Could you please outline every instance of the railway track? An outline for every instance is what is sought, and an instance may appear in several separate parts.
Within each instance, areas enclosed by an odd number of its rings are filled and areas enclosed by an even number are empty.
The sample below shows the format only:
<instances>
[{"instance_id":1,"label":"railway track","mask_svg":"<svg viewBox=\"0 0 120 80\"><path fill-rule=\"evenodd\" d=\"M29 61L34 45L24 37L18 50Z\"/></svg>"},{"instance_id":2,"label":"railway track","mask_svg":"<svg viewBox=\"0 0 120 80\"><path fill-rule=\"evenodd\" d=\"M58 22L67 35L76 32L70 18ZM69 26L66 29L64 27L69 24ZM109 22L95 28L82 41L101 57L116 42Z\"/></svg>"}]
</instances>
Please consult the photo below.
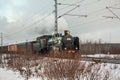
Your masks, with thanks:
<instances>
[{"instance_id":1,"label":"railway track","mask_svg":"<svg viewBox=\"0 0 120 80\"><path fill-rule=\"evenodd\" d=\"M120 64L120 59L108 58L95 57L81 57L80 60L85 61L91 61L97 63L109 63L116 64Z\"/></svg>"},{"instance_id":2,"label":"railway track","mask_svg":"<svg viewBox=\"0 0 120 80\"><path fill-rule=\"evenodd\" d=\"M80 57L79 59L82 61L89 61L97 63L109 63L116 64L120 64L120 59L111 58L97 57ZM15 58L19 57L20 59L20 56L16 55L10 55L6 56L6 53L4 56L6 57L3 59L9 59L10 56ZM58 59L57 57L56 59Z\"/></svg>"}]
</instances>

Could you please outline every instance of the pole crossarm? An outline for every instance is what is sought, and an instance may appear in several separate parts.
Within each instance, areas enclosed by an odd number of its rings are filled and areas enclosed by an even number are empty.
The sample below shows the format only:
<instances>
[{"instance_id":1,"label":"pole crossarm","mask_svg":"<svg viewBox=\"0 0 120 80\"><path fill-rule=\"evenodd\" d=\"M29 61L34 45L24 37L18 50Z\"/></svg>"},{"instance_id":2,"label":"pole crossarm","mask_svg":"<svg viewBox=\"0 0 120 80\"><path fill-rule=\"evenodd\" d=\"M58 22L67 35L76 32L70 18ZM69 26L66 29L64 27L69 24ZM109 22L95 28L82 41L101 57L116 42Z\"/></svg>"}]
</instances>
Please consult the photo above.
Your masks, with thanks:
<instances>
[{"instance_id":1,"label":"pole crossarm","mask_svg":"<svg viewBox=\"0 0 120 80\"><path fill-rule=\"evenodd\" d=\"M57 18L60 18L70 12L79 7L81 5L77 5L77 6L71 9L60 16Z\"/></svg>"},{"instance_id":2,"label":"pole crossarm","mask_svg":"<svg viewBox=\"0 0 120 80\"><path fill-rule=\"evenodd\" d=\"M120 17L113 12L109 7L106 7L106 9L108 9L114 16L120 20Z\"/></svg>"},{"instance_id":3,"label":"pole crossarm","mask_svg":"<svg viewBox=\"0 0 120 80\"><path fill-rule=\"evenodd\" d=\"M59 5L65 5L74 6L78 6L80 5L74 4L69 4L57 3Z\"/></svg>"},{"instance_id":4,"label":"pole crossarm","mask_svg":"<svg viewBox=\"0 0 120 80\"><path fill-rule=\"evenodd\" d=\"M83 15L71 14L64 14L66 15L73 16L84 17L88 17L88 15Z\"/></svg>"},{"instance_id":5,"label":"pole crossarm","mask_svg":"<svg viewBox=\"0 0 120 80\"><path fill-rule=\"evenodd\" d=\"M107 7L109 8L116 9L120 9L120 8L114 7Z\"/></svg>"},{"instance_id":6,"label":"pole crossarm","mask_svg":"<svg viewBox=\"0 0 120 80\"><path fill-rule=\"evenodd\" d=\"M116 18L118 17L110 16L101 16L107 18L113 18L111 19Z\"/></svg>"}]
</instances>

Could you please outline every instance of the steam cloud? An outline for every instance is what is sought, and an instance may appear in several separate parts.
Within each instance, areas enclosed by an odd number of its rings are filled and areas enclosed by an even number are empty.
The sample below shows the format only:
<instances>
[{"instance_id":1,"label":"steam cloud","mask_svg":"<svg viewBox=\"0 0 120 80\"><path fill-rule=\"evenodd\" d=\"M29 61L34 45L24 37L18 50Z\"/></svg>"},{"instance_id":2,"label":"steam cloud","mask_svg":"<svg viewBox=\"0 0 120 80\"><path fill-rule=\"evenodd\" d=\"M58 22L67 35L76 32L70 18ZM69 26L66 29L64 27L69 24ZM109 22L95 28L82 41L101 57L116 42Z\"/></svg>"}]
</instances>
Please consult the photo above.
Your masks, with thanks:
<instances>
[{"instance_id":1,"label":"steam cloud","mask_svg":"<svg viewBox=\"0 0 120 80\"><path fill-rule=\"evenodd\" d=\"M12 43L16 43L16 42L18 43L23 42L27 40L29 41L34 40L35 40L36 37L46 34L52 34L54 31L54 15L48 16L48 17L44 19L42 18L46 16L45 14L44 16L42 15L38 17L33 17L29 19L21 18L21 21L12 22L8 22L7 19L8 18L0 18L0 27L4 26L4 28L2 28L1 32L4 31L4 40L5 44L10 43L8 44ZM58 25L59 31L60 32L62 33L66 28L67 30L67 22L62 18L61 17L58 21L59 27Z\"/></svg>"},{"instance_id":2,"label":"steam cloud","mask_svg":"<svg viewBox=\"0 0 120 80\"><path fill-rule=\"evenodd\" d=\"M45 34L52 34L54 31L54 16L52 15L48 17L42 21L37 23L37 24L32 27L32 29L30 29L29 33L32 34L36 34L40 35ZM58 28L59 32L63 32L66 28L67 30L67 25L66 21L62 18L58 20ZM40 20L43 16L40 16L42 17L39 17ZM45 16L46 16L46 15L45 14Z\"/></svg>"}]
</instances>

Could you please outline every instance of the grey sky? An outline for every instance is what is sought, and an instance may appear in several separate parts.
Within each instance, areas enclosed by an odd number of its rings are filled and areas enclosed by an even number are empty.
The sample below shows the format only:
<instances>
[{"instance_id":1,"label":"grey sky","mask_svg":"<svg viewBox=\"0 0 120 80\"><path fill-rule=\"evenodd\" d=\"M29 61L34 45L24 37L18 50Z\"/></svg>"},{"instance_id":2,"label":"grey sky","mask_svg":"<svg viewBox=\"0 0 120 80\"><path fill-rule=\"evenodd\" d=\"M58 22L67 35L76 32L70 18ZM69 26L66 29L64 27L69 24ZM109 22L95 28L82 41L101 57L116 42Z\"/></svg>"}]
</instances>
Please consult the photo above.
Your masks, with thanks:
<instances>
[{"instance_id":1,"label":"grey sky","mask_svg":"<svg viewBox=\"0 0 120 80\"><path fill-rule=\"evenodd\" d=\"M38 36L45 33L50 34L54 33L53 32L54 26L54 13L50 13L54 10L54 0L1 0L0 3L0 32L3 32L4 36L4 44L11 43L19 42L27 40L33 40ZM106 9L106 6L111 6L116 8L120 8L120 0L58 0L58 2L68 4L73 4L75 3L80 4L80 7L71 12L70 13L70 14L87 15L89 16L87 18L83 17L69 16L66 15L59 19L59 26L60 32L63 32L64 29L69 29L73 35L78 36L79 36L81 40L95 40L102 39L102 41L107 42L120 42L120 37L119 39L120 33L120 20L116 18L112 19L102 17L105 16L114 16L111 12ZM67 11L75 7L73 6L66 7L68 6L66 5L59 5L58 8L58 14L59 16L63 14ZM120 17L120 9L113 9L111 8L112 11ZM42 17L43 18L46 17L43 21Z\"/></svg>"}]
</instances>

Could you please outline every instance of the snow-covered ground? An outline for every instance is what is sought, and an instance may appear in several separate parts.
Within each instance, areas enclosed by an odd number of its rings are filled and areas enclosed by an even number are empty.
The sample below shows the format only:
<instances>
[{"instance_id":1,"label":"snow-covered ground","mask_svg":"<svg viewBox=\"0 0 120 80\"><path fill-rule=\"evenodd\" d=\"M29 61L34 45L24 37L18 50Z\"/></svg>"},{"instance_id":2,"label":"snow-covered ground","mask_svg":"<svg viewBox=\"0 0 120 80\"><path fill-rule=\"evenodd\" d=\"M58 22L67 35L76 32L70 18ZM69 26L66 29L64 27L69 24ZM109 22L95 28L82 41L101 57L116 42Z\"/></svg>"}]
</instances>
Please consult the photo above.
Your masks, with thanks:
<instances>
[{"instance_id":1,"label":"snow-covered ground","mask_svg":"<svg viewBox=\"0 0 120 80\"><path fill-rule=\"evenodd\" d=\"M5 68L0 68L0 80L24 80L24 78L17 72L13 72L12 70L8 70Z\"/></svg>"},{"instance_id":2,"label":"snow-covered ground","mask_svg":"<svg viewBox=\"0 0 120 80\"><path fill-rule=\"evenodd\" d=\"M104 63L100 64L96 64L90 68L90 64L92 63L86 62L85 61L86 70L92 69L91 70L90 73L89 72L88 70L88 72L89 76L88 76L89 79L86 78L88 77L85 77L82 76L80 80L88 80L92 80L91 76L95 75L94 76L94 78L99 78L99 80L104 80L102 79L109 80L120 80L120 65L118 64L110 64ZM25 80L25 78L18 73L20 72L15 72L11 70L8 70L4 68L0 68L0 80ZM42 80L42 78L38 77L31 77L27 80ZM86 71L85 74L86 76ZM89 66L89 69L88 68Z\"/></svg>"},{"instance_id":3,"label":"snow-covered ground","mask_svg":"<svg viewBox=\"0 0 120 80\"><path fill-rule=\"evenodd\" d=\"M7 64L5 68L5 66L0 68L0 80L49 80L49 79L53 80L57 80L56 77L60 79L58 80L70 80L69 76L70 77L75 77L71 79L74 80L79 80L77 79L84 80L120 80L120 64L101 63L95 64L97 63L91 62L80 61L74 60L65 59L51 58L41 58L40 60L32 61L28 62L31 64L23 67L22 66L20 70L17 70L17 68L13 68L13 69L8 67L8 65ZM99 55L97 55L93 57L97 57ZM104 57L103 54L102 57ZM3 65L3 64L4 63L0 64ZM37 63L37 65L34 64ZM28 76L28 77L26 76L27 74ZM32 66L30 65L33 64ZM22 72L19 71L21 70Z\"/></svg>"},{"instance_id":4,"label":"snow-covered ground","mask_svg":"<svg viewBox=\"0 0 120 80\"><path fill-rule=\"evenodd\" d=\"M120 55L116 54L94 54L92 55L80 55L83 57L94 57L107 58L111 58L120 59Z\"/></svg>"}]
</instances>

